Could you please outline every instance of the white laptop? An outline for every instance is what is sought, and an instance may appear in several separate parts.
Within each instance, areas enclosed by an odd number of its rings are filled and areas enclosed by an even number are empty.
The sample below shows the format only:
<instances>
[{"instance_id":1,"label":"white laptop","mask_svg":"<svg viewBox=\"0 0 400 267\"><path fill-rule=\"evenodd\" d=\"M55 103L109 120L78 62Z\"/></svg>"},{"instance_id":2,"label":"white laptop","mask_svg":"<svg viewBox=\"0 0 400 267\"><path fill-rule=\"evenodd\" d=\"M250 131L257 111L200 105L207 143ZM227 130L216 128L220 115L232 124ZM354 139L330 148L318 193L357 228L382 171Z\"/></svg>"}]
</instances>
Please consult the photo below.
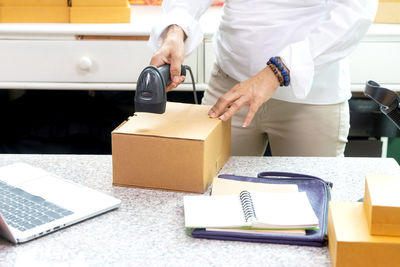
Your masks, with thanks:
<instances>
[{"instance_id":1,"label":"white laptop","mask_svg":"<svg viewBox=\"0 0 400 267\"><path fill-rule=\"evenodd\" d=\"M61 178L43 170L24 163L18 163L0 167L0 235L14 243L22 243L57 230L70 225L119 207L121 203L120 200L89 188Z\"/></svg>"}]
</instances>

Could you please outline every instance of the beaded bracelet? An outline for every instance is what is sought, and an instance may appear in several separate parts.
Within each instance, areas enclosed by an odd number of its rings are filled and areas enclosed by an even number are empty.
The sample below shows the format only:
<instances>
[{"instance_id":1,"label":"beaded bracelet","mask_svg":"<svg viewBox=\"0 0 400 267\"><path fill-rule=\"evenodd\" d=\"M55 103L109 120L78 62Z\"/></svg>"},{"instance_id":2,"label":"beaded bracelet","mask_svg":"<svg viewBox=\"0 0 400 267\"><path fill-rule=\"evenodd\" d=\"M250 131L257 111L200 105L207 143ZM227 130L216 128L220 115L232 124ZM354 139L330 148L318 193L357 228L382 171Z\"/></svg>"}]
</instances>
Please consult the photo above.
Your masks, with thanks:
<instances>
[{"instance_id":1,"label":"beaded bracelet","mask_svg":"<svg viewBox=\"0 0 400 267\"><path fill-rule=\"evenodd\" d=\"M280 81L280 86L288 86L290 83L290 78L289 71L285 70L285 68L282 63L281 63L277 57L271 57L269 61L267 63L268 66L273 70L271 66L275 66L279 71L280 75L277 75L274 71L274 73ZM283 81L282 83L280 79L280 77Z\"/></svg>"},{"instance_id":2,"label":"beaded bracelet","mask_svg":"<svg viewBox=\"0 0 400 267\"><path fill-rule=\"evenodd\" d=\"M281 87L282 86L284 85L284 81L282 76L281 75L279 71L275 65L269 62L267 64L273 72L277 78Z\"/></svg>"}]
</instances>

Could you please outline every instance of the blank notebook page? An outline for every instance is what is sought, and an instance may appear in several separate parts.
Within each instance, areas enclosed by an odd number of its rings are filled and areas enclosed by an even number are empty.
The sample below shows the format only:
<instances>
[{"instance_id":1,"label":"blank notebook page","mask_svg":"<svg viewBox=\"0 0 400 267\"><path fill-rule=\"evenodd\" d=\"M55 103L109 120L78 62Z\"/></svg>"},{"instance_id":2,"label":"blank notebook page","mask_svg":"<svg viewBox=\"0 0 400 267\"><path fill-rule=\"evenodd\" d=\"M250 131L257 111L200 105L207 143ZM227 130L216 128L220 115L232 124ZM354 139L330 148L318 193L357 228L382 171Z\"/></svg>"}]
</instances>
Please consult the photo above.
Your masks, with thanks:
<instances>
[{"instance_id":1,"label":"blank notebook page","mask_svg":"<svg viewBox=\"0 0 400 267\"><path fill-rule=\"evenodd\" d=\"M311 225L315 224L318 225L318 219L314 212L306 194L306 192L290 193L262 193L252 192L251 194L258 223L264 223L276 227L282 226L282 228L296 226Z\"/></svg>"},{"instance_id":2,"label":"blank notebook page","mask_svg":"<svg viewBox=\"0 0 400 267\"><path fill-rule=\"evenodd\" d=\"M242 207L240 201L239 196L235 195L231 195L227 196L184 196L185 226L191 228L214 227L240 227L246 224L243 213Z\"/></svg>"}]
</instances>

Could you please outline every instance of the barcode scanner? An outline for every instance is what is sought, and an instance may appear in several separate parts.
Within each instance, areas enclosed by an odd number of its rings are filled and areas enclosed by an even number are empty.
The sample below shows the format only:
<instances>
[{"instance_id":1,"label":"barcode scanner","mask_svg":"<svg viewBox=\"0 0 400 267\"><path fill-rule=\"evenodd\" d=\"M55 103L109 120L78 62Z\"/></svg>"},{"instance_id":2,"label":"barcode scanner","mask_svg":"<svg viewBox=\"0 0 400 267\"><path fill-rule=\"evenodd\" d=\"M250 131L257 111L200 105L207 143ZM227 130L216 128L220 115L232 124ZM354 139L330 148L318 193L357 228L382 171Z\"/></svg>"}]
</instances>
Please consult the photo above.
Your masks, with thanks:
<instances>
[{"instance_id":1,"label":"barcode scanner","mask_svg":"<svg viewBox=\"0 0 400 267\"><path fill-rule=\"evenodd\" d=\"M156 113L161 114L165 112L167 99L166 90L168 85L171 81L170 72L170 65L166 64L159 67L151 66L147 66L140 74L137 82L135 98L134 97L135 108L135 112L143 112ZM189 70L191 76L193 88L194 98L194 102L198 104L193 74L191 68L185 65L181 65L181 75L186 77L186 70Z\"/></svg>"},{"instance_id":2,"label":"barcode scanner","mask_svg":"<svg viewBox=\"0 0 400 267\"><path fill-rule=\"evenodd\" d=\"M400 130L400 98L398 94L391 90L382 87L376 82L371 80L366 83L366 86L364 92L365 96L366 95L377 103L380 107L381 112L385 114Z\"/></svg>"}]
</instances>

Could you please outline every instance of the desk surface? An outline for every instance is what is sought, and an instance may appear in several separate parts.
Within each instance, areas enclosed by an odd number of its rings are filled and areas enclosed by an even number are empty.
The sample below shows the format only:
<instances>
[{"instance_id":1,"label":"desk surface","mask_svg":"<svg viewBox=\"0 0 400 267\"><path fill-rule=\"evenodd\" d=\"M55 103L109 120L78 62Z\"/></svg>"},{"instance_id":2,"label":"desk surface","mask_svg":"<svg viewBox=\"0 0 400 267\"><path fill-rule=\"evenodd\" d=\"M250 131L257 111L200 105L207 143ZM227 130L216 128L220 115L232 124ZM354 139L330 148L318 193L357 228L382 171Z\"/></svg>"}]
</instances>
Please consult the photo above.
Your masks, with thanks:
<instances>
[{"instance_id":1,"label":"desk surface","mask_svg":"<svg viewBox=\"0 0 400 267\"><path fill-rule=\"evenodd\" d=\"M321 248L268 244L195 239L185 234L182 197L188 193L112 186L112 156L105 155L0 155L0 166L21 161L40 167L66 178L122 199L122 204L119 209L83 222L21 245L14 245L0 238L0 266L173 266L330 266L328 247ZM332 200L355 201L363 196L365 173L375 173L393 175L400 173L400 167L393 159L377 158L316 158L252 157L231 157L220 172L254 176L261 171L278 171L299 172L314 175L333 182Z\"/></svg>"}]
</instances>

